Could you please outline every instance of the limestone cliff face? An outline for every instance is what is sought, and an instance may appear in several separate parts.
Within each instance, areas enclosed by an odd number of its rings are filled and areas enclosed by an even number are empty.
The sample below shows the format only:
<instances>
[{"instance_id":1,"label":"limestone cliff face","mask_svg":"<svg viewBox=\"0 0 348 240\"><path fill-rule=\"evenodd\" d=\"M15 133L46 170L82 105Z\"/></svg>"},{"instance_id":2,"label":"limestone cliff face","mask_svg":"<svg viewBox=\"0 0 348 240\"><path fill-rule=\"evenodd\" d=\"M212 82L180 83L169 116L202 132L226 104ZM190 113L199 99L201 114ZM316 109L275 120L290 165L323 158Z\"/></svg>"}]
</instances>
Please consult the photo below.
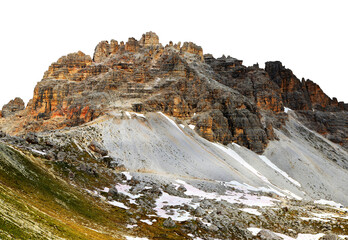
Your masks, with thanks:
<instances>
[{"instance_id":1,"label":"limestone cliff face","mask_svg":"<svg viewBox=\"0 0 348 240\"><path fill-rule=\"evenodd\" d=\"M220 76L212 74L210 67L203 62L203 52L202 48L193 43L176 44L170 43L164 47L159 42L158 36L154 33L150 32L143 35L139 41L134 38L129 38L126 44L114 40L110 42L104 41L100 42L95 49L93 59L81 52L70 54L61 58L51 65L35 88L33 98L28 105L27 110L30 120L30 124L24 124L24 131L40 131L78 125L90 121L111 110L158 111L184 120L197 125L197 131L204 137L212 141L217 141L225 144L235 142L261 153L268 143L266 128L261 121L261 117L257 107L252 104L248 98L224 85L219 84Z\"/></svg>"},{"instance_id":2,"label":"limestone cliff face","mask_svg":"<svg viewBox=\"0 0 348 240\"><path fill-rule=\"evenodd\" d=\"M26 107L25 106L24 101L20 98L18 97L12 100L8 103L3 106L1 111L0 112L0 117L4 117L5 118L9 117L22 110Z\"/></svg>"},{"instance_id":3,"label":"limestone cliff face","mask_svg":"<svg viewBox=\"0 0 348 240\"><path fill-rule=\"evenodd\" d=\"M138 40L130 37L126 43L114 40L101 42L96 46L93 58L81 52L67 54L51 65L35 88L33 98L28 104L23 118L11 119L16 124L7 122L7 133L19 134L31 131L42 131L79 125L93 120L110 111L132 110L138 112L146 112L159 111L195 125L195 131L208 140L220 142L224 144L235 142L260 154L265 148L269 140L277 139L272 128L280 128L285 122L287 116L284 112L284 106L297 110L312 110L312 108L325 111L343 111L347 105L328 98L316 84L308 80L300 82L289 70L284 68L280 62L267 62L265 71L257 66L249 67L243 66L242 61L229 57L214 58L211 54L203 55L202 48L191 42L173 44L171 41L164 48L155 32L148 32ZM343 145L347 142L341 129L345 123L341 122L334 126L329 124L320 125L316 130ZM12 105L3 108L1 116L7 116L9 112L24 109L24 103L11 108ZM301 114L303 121L311 122L316 116Z\"/></svg>"},{"instance_id":4,"label":"limestone cliff face","mask_svg":"<svg viewBox=\"0 0 348 240\"><path fill-rule=\"evenodd\" d=\"M284 110L280 88L275 83L271 81L268 75L264 70L257 67L256 66L248 68L242 65L242 61L229 57L223 57L216 59L209 55L205 55L205 61L213 68L215 72L221 76L218 82L237 90L252 101L252 103L261 109L266 110L270 110L277 113Z\"/></svg>"},{"instance_id":5,"label":"limestone cliff face","mask_svg":"<svg viewBox=\"0 0 348 240\"><path fill-rule=\"evenodd\" d=\"M266 62L265 70L269 75L271 80L277 84L280 88L284 104L288 107L294 110L310 110L314 109L328 111L335 111L344 110L344 103L339 104L336 99L332 99L325 94L319 86L310 80L306 80L302 79L301 81L293 74L291 70L287 69L283 66L281 62L278 61L274 62Z\"/></svg>"}]
</instances>

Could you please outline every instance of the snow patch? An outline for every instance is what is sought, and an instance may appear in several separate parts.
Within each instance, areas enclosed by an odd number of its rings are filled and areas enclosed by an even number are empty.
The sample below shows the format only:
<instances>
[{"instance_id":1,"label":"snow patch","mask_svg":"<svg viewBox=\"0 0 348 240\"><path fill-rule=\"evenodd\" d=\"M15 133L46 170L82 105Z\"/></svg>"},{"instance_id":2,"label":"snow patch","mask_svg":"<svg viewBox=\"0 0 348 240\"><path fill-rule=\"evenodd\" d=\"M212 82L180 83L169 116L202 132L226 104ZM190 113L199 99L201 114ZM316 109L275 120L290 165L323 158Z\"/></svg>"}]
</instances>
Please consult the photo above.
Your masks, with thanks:
<instances>
[{"instance_id":1,"label":"snow patch","mask_svg":"<svg viewBox=\"0 0 348 240\"><path fill-rule=\"evenodd\" d=\"M314 203L318 204L327 205L337 208L339 208L343 207L343 205L339 203L335 203L337 202L322 199L314 201Z\"/></svg>"},{"instance_id":2,"label":"snow patch","mask_svg":"<svg viewBox=\"0 0 348 240\"><path fill-rule=\"evenodd\" d=\"M323 233L319 233L317 234L298 234L297 240L317 240L323 236L325 235Z\"/></svg>"},{"instance_id":3,"label":"snow patch","mask_svg":"<svg viewBox=\"0 0 348 240\"><path fill-rule=\"evenodd\" d=\"M131 180L132 178L132 177L129 172L122 172L126 177L127 181Z\"/></svg>"},{"instance_id":4,"label":"snow patch","mask_svg":"<svg viewBox=\"0 0 348 240\"><path fill-rule=\"evenodd\" d=\"M172 213L168 214L166 210L163 209L163 207L168 206L175 206L180 205L187 204L195 208L198 206L189 203L192 201L192 198L183 198L175 196L170 195L165 192L161 192L163 193L156 201L156 206L154 209L159 217L166 218L170 217L175 221L186 221L192 218L192 216L188 212L178 209L173 209Z\"/></svg>"},{"instance_id":5,"label":"snow patch","mask_svg":"<svg viewBox=\"0 0 348 240\"><path fill-rule=\"evenodd\" d=\"M248 208L242 208L244 209L240 209L240 210L248 213L251 214L259 216L262 215L259 211L256 210L258 209Z\"/></svg>"},{"instance_id":6,"label":"snow patch","mask_svg":"<svg viewBox=\"0 0 348 240\"><path fill-rule=\"evenodd\" d=\"M257 176L265 182L269 184L270 184L269 180L261 174L254 168L241 157L234 151L233 150L222 145L217 143L211 143L215 146L226 153L234 159L236 160L242 165Z\"/></svg>"},{"instance_id":7,"label":"snow patch","mask_svg":"<svg viewBox=\"0 0 348 240\"><path fill-rule=\"evenodd\" d=\"M131 115L127 110L125 113L127 117L131 119Z\"/></svg>"},{"instance_id":8,"label":"snow patch","mask_svg":"<svg viewBox=\"0 0 348 240\"><path fill-rule=\"evenodd\" d=\"M35 149L31 149L32 152L42 155L46 155L46 153Z\"/></svg>"},{"instance_id":9,"label":"snow patch","mask_svg":"<svg viewBox=\"0 0 348 240\"><path fill-rule=\"evenodd\" d=\"M111 201L108 201L108 203L114 206L125 209L129 209L129 207L125 206L123 203L115 201L115 200Z\"/></svg>"},{"instance_id":10,"label":"snow patch","mask_svg":"<svg viewBox=\"0 0 348 240\"><path fill-rule=\"evenodd\" d=\"M145 220L140 220L140 221L145 223L149 225L152 225L153 223L153 222L147 219Z\"/></svg>"},{"instance_id":11,"label":"snow patch","mask_svg":"<svg viewBox=\"0 0 348 240\"><path fill-rule=\"evenodd\" d=\"M129 191L131 187L132 186L122 184L118 184L115 186L118 192L123 194L126 195L132 199L136 199L140 197L142 195L140 194L135 195L130 193L129 192Z\"/></svg>"},{"instance_id":12,"label":"snow patch","mask_svg":"<svg viewBox=\"0 0 348 240\"><path fill-rule=\"evenodd\" d=\"M171 119L161 112L157 112L160 114L164 117L174 126L180 131L181 131L181 130L175 122Z\"/></svg>"},{"instance_id":13,"label":"snow patch","mask_svg":"<svg viewBox=\"0 0 348 240\"><path fill-rule=\"evenodd\" d=\"M128 118L132 119L132 116L131 115L133 114L137 116L138 117L140 117L146 119L145 115L140 113L133 112L129 113L127 110L125 113Z\"/></svg>"},{"instance_id":14,"label":"snow patch","mask_svg":"<svg viewBox=\"0 0 348 240\"><path fill-rule=\"evenodd\" d=\"M285 107L284 108L284 112L287 113L290 111L292 111L292 109Z\"/></svg>"},{"instance_id":15,"label":"snow patch","mask_svg":"<svg viewBox=\"0 0 348 240\"><path fill-rule=\"evenodd\" d=\"M188 125L190 129L194 130L195 129L195 125L190 125L192 124Z\"/></svg>"},{"instance_id":16,"label":"snow patch","mask_svg":"<svg viewBox=\"0 0 348 240\"><path fill-rule=\"evenodd\" d=\"M216 201L220 201L224 200L232 204L239 203L241 203L248 206L257 206L261 207L270 206L274 205L274 201L279 201L270 197L253 195L252 194L228 191L226 191L226 195L220 195L214 192L212 193L206 192L199 189L189 184L182 180L176 180L176 182L182 185L186 188L185 195L192 196L196 196L201 198L204 199L204 198L209 199L215 199Z\"/></svg>"},{"instance_id":17,"label":"snow patch","mask_svg":"<svg viewBox=\"0 0 348 240\"><path fill-rule=\"evenodd\" d=\"M139 225L134 224L134 225L127 224L126 228L131 229L138 226Z\"/></svg>"},{"instance_id":18,"label":"snow patch","mask_svg":"<svg viewBox=\"0 0 348 240\"><path fill-rule=\"evenodd\" d=\"M266 156L262 155L259 155L260 159L270 167L272 168L283 176L287 179L294 184L299 187L301 187L301 184L292 178L285 172L279 168L269 160Z\"/></svg>"},{"instance_id":19,"label":"snow patch","mask_svg":"<svg viewBox=\"0 0 348 240\"><path fill-rule=\"evenodd\" d=\"M148 238L144 238L136 237L125 236L126 240L148 240Z\"/></svg>"},{"instance_id":20,"label":"snow patch","mask_svg":"<svg viewBox=\"0 0 348 240\"><path fill-rule=\"evenodd\" d=\"M247 230L248 230L253 234L251 235L255 236L263 229L259 228L247 228Z\"/></svg>"}]
</instances>

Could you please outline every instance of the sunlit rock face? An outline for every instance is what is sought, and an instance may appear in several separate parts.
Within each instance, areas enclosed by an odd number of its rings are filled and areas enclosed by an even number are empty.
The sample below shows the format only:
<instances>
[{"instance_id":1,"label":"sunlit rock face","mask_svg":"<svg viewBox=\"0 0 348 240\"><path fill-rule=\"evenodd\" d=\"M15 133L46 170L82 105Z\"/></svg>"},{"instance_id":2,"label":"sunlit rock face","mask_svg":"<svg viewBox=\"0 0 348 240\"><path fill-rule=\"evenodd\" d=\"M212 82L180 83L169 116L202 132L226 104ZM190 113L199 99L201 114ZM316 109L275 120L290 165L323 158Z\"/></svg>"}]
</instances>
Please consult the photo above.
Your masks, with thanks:
<instances>
[{"instance_id":1,"label":"sunlit rock face","mask_svg":"<svg viewBox=\"0 0 348 240\"><path fill-rule=\"evenodd\" d=\"M277 139L272 128L281 128L288 116L284 113L284 106L296 110L309 110L313 108L324 111L343 111L346 105L331 99L324 94L320 87L311 81L299 81L291 71L284 68L280 62L267 62L265 70L257 66L245 67L240 60L230 57L215 58L210 54L203 55L203 48L191 42L177 43L170 42L164 46L159 42L159 38L154 32L147 32L138 40L132 37L125 43L114 40L101 42L96 46L93 58L79 51L62 57L50 66L34 90L34 95L24 112L23 117L11 123L22 127L6 127L8 132L16 134L31 131L41 131L80 125L91 121L113 110L130 110L140 112L161 112L196 125L195 131L208 140L226 144L235 142L259 153L263 151L270 140ZM337 123L334 128L326 126L325 130L315 129L324 134L328 135L343 146L346 139L337 135L345 123ZM302 119L310 124L314 117L302 113ZM1 116L6 116L7 112L3 110Z\"/></svg>"},{"instance_id":2,"label":"sunlit rock face","mask_svg":"<svg viewBox=\"0 0 348 240\"><path fill-rule=\"evenodd\" d=\"M3 118L9 117L15 114L15 113L20 111L24 109L25 107L24 101L21 98L17 97L16 98L12 100L8 103L3 106L1 111L0 112L0 117L5 117Z\"/></svg>"}]
</instances>

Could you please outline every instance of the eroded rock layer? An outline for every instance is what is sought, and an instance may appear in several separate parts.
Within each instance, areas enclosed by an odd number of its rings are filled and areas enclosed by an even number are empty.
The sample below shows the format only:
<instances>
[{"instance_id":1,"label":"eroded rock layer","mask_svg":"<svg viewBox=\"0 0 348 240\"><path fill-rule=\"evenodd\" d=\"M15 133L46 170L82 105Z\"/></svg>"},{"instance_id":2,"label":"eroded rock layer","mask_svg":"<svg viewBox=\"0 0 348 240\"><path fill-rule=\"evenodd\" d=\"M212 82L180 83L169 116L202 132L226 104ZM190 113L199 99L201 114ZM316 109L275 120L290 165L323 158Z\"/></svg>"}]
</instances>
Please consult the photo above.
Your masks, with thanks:
<instances>
[{"instance_id":1,"label":"eroded rock layer","mask_svg":"<svg viewBox=\"0 0 348 240\"><path fill-rule=\"evenodd\" d=\"M312 110L344 112L347 107L344 103L338 103L336 99L332 100L324 94L320 87L311 81L299 81L291 71L284 68L280 62L267 62L265 70L256 66L248 67L242 66L242 61L229 57L215 58L209 54L204 55L201 47L191 42L173 44L171 41L164 48L155 32L147 32L139 41L130 37L126 43L114 40L101 42L96 46L93 58L81 52L67 54L51 65L35 88L33 98L19 118L12 117L11 124L2 124L2 130L12 134L20 134L32 131L42 131L79 125L90 121L112 110L130 110L138 112L148 112L159 111L185 121L196 126L195 131L208 140L220 142L224 144L235 142L259 153L265 149L269 140L277 139L272 129L281 127L287 116L284 112L284 106L296 110ZM333 139L338 143L345 146L347 140L340 129L346 127L344 123L324 124L325 128L315 129ZM9 107L3 107L2 116L7 116ZM24 108L24 102L23 106L11 109L15 112ZM314 121L312 116L308 116L306 121Z\"/></svg>"},{"instance_id":2,"label":"eroded rock layer","mask_svg":"<svg viewBox=\"0 0 348 240\"><path fill-rule=\"evenodd\" d=\"M3 118L9 117L18 112L24 109L25 107L24 101L21 98L17 97L16 98L12 100L8 103L3 106L1 111L0 112L0 117L5 117Z\"/></svg>"}]
</instances>

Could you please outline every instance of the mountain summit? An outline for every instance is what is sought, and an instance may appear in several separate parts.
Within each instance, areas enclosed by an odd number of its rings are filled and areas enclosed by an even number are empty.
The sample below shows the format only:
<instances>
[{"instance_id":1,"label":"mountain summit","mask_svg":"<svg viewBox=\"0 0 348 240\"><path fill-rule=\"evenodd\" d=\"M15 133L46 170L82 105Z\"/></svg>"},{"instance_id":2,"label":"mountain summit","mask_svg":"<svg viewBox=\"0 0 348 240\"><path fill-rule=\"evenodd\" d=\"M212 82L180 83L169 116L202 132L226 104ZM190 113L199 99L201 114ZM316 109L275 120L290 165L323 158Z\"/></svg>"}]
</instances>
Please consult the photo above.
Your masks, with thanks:
<instances>
[{"instance_id":1,"label":"mountain summit","mask_svg":"<svg viewBox=\"0 0 348 240\"><path fill-rule=\"evenodd\" d=\"M264 70L255 65L250 67L242 66L242 61L231 57L214 58L211 54L203 54L203 49L191 42L162 45L159 41L159 37L153 32L147 32L138 40L130 37L126 43L114 40L101 42L96 46L93 58L81 52L73 53L62 57L51 65L35 88L33 97L24 111L20 112L7 123L2 124L4 131L13 134L24 134L28 132L50 130L79 125L93 120L113 110L131 110L137 112L162 112L196 126L195 131L210 141L216 141L225 144L235 142L259 153L263 152L269 141L275 138L273 128L280 128L285 121L284 107L300 111L300 117L307 126L319 132L335 142L347 147L347 133L346 122L338 119L345 119L348 105L328 97L316 84L309 80L299 81L293 73L279 62L267 62ZM2 115L7 118L7 108L5 105ZM21 107L12 109L21 111Z\"/></svg>"},{"instance_id":2,"label":"mountain summit","mask_svg":"<svg viewBox=\"0 0 348 240\"><path fill-rule=\"evenodd\" d=\"M114 40L99 42L92 57L80 51L63 56L49 66L42 79L36 86L33 97L26 106L19 97L4 105L0 114L0 239L193 239L299 239L335 239L348 237L348 138L348 104L330 98L311 80L299 79L279 61L266 62L264 70L256 64L248 67L243 65L243 61L229 56L217 58L204 53L201 47L191 42L162 45L154 32L148 32L138 40L130 37L126 43Z\"/></svg>"}]
</instances>

